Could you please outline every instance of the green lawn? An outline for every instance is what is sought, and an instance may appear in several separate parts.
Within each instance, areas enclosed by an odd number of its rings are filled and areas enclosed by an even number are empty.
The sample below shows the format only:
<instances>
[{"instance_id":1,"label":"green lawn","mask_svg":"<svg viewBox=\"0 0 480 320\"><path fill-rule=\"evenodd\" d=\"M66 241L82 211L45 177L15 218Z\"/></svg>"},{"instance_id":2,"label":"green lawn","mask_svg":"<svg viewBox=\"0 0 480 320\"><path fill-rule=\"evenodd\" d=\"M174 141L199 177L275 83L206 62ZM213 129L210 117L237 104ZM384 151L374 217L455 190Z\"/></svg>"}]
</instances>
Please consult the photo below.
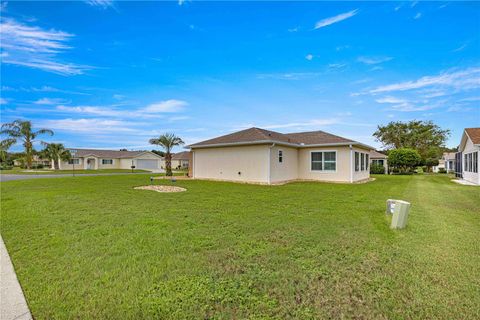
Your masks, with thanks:
<instances>
[{"instance_id":1,"label":"green lawn","mask_svg":"<svg viewBox=\"0 0 480 320\"><path fill-rule=\"evenodd\" d=\"M41 169L30 169L35 172L28 172L29 170L16 167L10 170L0 170L0 174L20 174L24 175L41 174L84 174L107 173L129 173L133 171L130 169L109 169L87 170L63 170ZM147 173L147 170L133 169L135 173L143 172Z\"/></svg>"},{"instance_id":2,"label":"green lawn","mask_svg":"<svg viewBox=\"0 0 480 320\"><path fill-rule=\"evenodd\" d=\"M188 192L164 194L131 188L148 183L144 175L44 179L1 183L1 231L35 319L209 319L286 319L341 318L374 319L480 319L480 188L454 184L445 176L378 176L375 182L356 185L316 183L294 183L281 186L263 186L201 181L177 181L176 185L187 188ZM389 230L389 219L384 213L387 198L403 199L413 203L407 230ZM164 185L172 182L159 180Z\"/></svg>"}]
</instances>

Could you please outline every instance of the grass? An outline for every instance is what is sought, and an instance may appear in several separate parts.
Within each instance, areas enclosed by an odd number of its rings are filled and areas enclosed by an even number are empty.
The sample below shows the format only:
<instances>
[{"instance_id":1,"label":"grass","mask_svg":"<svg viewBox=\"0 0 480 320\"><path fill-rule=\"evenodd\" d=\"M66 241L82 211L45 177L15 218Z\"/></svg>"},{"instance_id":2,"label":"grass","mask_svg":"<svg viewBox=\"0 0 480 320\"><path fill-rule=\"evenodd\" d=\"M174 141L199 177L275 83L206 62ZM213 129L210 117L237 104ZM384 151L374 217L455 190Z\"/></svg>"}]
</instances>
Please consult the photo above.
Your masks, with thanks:
<instances>
[{"instance_id":1,"label":"grass","mask_svg":"<svg viewBox=\"0 0 480 320\"><path fill-rule=\"evenodd\" d=\"M14 169L8 170L0 170L0 174L19 174L23 175L48 174L84 174L107 173L129 173L133 171L130 169L109 169L87 170L81 169L73 171L74 170L63 170L41 169L30 169L35 172L28 172L28 170L17 167L12 168ZM134 169L134 172L137 173L145 172L146 173L150 171L138 169Z\"/></svg>"},{"instance_id":2,"label":"grass","mask_svg":"<svg viewBox=\"0 0 480 320\"><path fill-rule=\"evenodd\" d=\"M480 319L480 188L454 184L445 176L377 176L377 180L368 184L352 185L300 182L277 187L200 181L177 181L176 185L187 188L188 192L164 194L131 188L148 183L144 175L61 178L2 183L1 231L11 256L31 310L36 319L93 318L116 319L290 319L347 318L384 319ZM389 230L389 218L384 213L387 198L403 199L413 203L408 226L405 230ZM172 184L167 180L158 180L162 184Z\"/></svg>"}]
</instances>

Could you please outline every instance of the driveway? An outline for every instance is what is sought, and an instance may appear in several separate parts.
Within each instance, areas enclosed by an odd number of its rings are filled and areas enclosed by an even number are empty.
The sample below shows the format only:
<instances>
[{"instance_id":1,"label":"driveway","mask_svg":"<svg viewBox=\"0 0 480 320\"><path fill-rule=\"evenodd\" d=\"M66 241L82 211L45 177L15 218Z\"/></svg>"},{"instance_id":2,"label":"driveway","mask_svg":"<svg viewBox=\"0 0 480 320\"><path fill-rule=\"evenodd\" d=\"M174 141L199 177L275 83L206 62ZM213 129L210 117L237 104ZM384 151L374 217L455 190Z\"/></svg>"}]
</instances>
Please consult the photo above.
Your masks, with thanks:
<instances>
[{"instance_id":1,"label":"driveway","mask_svg":"<svg viewBox=\"0 0 480 320\"><path fill-rule=\"evenodd\" d=\"M70 174L39 174L37 175L33 174L29 175L15 174L0 174L0 182L19 180L37 179L42 178L52 178L71 177L74 175ZM105 173L93 174L95 173L89 174L76 174L75 177L92 176L102 176L125 175L139 175L155 174L152 172L141 172L139 173Z\"/></svg>"}]
</instances>

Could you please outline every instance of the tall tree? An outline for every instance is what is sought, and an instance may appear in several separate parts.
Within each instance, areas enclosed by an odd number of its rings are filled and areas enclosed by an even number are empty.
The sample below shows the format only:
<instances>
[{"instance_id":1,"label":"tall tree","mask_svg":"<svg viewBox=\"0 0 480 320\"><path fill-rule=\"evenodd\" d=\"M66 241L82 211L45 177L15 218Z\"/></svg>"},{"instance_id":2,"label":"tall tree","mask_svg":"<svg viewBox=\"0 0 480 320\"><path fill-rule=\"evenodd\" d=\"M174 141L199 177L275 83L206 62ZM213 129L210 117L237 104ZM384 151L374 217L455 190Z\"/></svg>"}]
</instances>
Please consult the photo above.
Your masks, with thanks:
<instances>
[{"instance_id":1,"label":"tall tree","mask_svg":"<svg viewBox=\"0 0 480 320\"><path fill-rule=\"evenodd\" d=\"M49 129L40 129L36 131L33 131L31 121L16 120L11 123L2 124L0 134L5 134L16 141L21 140L25 149L26 159L26 163L27 169L30 169L32 165L33 147L33 143L38 136L45 134L54 135L53 131Z\"/></svg>"},{"instance_id":2,"label":"tall tree","mask_svg":"<svg viewBox=\"0 0 480 320\"><path fill-rule=\"evenodd\" d=\"M8 150L12 145L16 143L16 140L11 138L7 138L9 139L5 139L0 142L0 160L1 162L5 162L7 160Z\"/></svg>"},{"instance_id":3,"label":"tall tree","mask_svg":"<svg viewBox=\"0 0 480 320\"><path fill-rule=\"evenodd\" d=\"M441 151L444 146L446 141L450 134L450 130L444 130L431 121L424 121L415 120L407 122L391 122L385 126L378 126L377 129L373 135L377 141L381 142L385 148L390 149L409 148L417 150L422 158L423 159L432 158L432 154L439 158L441 155Z\"/></svg>"},{"instance_id":4,"label":"tall tree","mask_svg":"<svg viewBox=\"0 0 480 320\"><path fill-rule=\"evenodd\" d=\"M172 176L173 174L171 168L171 157L172 159L171 151L173 147L182 145L184 144L183 140L179 137L172 133L166 133L156 138L150 139L148 143L161 146L165 151L165 158L166 176Z\"/></svg>"},{"instance_id":5,"label":"tall tree","mask_svg":"<svg viewBox=\"0 0 480 320\"><path fill-rule=\"evenodd\" d=\"M54 168L55 170L59 170L60 169L59 162L60 160L65 161L67 161L71 159L71 154L69 150L65 149L64 145L59 143L48 143L42 142L42 143L45 147L45 148L40 154L42 158L45 158L50 160L53 161Z\"/></svg>"},{"instance_id":6,"label":"tall tree","mask_svg":"<svg viewBox=\"0 0 480 320\"><path fill-rule=\"evenodd\" d=\"M398 169L400 173L404 173L413 172L413 169L420 164L421 160L422 160L420 154L416 150L408 148L401 148L397 149L389 151L388 160L388 165Z\"/></svg>"}]
</instances>

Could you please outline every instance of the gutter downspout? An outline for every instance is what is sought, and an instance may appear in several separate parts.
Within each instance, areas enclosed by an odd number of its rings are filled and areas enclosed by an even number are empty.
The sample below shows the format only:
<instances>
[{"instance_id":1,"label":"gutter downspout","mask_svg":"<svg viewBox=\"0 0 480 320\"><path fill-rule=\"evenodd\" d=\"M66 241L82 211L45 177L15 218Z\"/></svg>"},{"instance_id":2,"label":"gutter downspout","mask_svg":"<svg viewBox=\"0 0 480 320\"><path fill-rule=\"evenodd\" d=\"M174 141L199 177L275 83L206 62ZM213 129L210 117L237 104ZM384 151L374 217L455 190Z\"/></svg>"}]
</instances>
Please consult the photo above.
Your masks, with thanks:
<instances>
[{"instance_id":1,"label":"gutter downspout","mask_svg":"<svg viewBox=\"0 0 480 320\"><path fill-rule=\"evenodd\" d=\"M271 150L275 145L275 143L273 143L270 147L269 145L268 154L268 178L267 180L269 186L271 183Z\"/></svg>"},{"instance_id":2,"label":"gutter downspout","mask_svg":"<svg viewBox=\"0 0 480 320\"><path fill-rule=\"evenodd\" d=\"M350 183L353 183L353 148L351 144L349 145L350 151Z\"/></svg>"}]
</instances>

